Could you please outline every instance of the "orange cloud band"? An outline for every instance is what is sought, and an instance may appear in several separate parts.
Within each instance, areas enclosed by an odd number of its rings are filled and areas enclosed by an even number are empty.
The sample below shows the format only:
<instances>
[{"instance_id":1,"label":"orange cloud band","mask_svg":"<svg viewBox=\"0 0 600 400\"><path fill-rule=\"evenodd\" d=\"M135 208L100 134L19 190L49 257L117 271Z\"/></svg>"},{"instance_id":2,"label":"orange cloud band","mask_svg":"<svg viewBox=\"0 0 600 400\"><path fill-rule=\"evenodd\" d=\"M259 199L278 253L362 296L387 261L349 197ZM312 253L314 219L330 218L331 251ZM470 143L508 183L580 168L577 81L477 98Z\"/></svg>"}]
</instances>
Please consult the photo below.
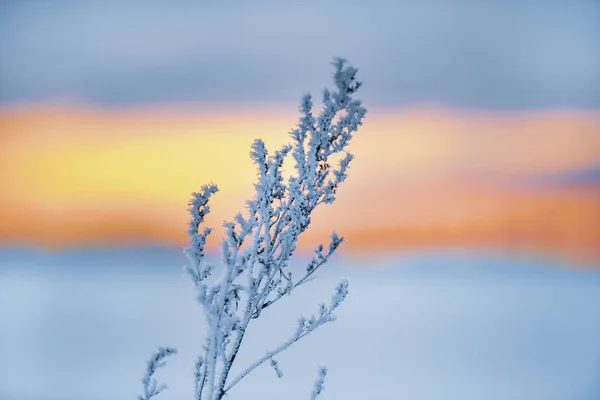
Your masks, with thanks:
<instances>
[{"instance_id":1,"label":"orange cloud band","mask_svg":"<svg viewBox=\"0 0 600 400\"><path fill-rule=\"evenodd\" d=\"M333 228L346 235L350 250L391 249L437 246L482 246L519 247L582 254L598 259L600 243L600 197L597 183L574 186L537 184L538 178L596 165L600 159L600 116L592 113L499 113L465 112L426 107L400 110L372 110L350 149L357 156L336 203L318 212L303 244L304 248L324 239ZM288 140L286 133L296 124L296 113L268 107L235 105L224 107L201 107L175 111L170 108L103 110L69 107L27 107L0 111L0 240L5 243L26 243L49 247L146 243L184 244L187 198L205 182L216 182L222 191L215 197L207 224L217 227L244 207L244 200L251 194L256 173L247 153L254 137L262 137L272 150Z\"/></svg>"}]
</instances>

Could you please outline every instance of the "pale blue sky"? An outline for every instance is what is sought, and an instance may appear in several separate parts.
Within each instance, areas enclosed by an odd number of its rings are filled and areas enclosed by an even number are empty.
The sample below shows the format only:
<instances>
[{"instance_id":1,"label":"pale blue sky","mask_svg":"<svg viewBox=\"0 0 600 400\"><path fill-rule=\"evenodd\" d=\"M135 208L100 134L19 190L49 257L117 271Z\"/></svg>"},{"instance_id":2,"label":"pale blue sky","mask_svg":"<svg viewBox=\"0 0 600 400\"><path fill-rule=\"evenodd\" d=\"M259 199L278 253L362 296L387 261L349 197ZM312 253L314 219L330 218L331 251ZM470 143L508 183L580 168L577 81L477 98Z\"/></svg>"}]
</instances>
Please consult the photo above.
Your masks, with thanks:
<instances>
[{"instance_id":1,"label":"pale blue sky","mask_svg":"<svg viewBox=\"0 0 600 400\"><path fill-rule=\"evenodd\" d=\"M0 105L30 100L73 99L109 105L178 101L294 101L307 89L317 91L329 81L329 60L337 54L349 58L360 70L360 76L366 82L362 98L371 104L396 105L430 102L462 107L489 108L600 108L600 1L407 1L297 1L291 2L257 1L253 2L201 1L176 4L143 2L1 2L0 11Z\"/></svg>"}]
</instances>

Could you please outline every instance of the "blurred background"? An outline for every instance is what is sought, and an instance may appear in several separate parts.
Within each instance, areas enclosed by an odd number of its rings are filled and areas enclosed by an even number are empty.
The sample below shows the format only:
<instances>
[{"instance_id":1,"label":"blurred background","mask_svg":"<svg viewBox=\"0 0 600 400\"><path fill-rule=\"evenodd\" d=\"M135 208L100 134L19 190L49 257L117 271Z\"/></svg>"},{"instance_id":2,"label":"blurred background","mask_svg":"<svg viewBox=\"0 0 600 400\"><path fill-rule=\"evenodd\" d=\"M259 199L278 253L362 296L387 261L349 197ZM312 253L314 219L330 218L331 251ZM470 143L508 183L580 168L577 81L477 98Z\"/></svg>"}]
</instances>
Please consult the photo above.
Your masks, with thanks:
<instances>
[{"instance_id":1,"label":"blurred background","mask_svg":"<svg viewBox=\"0 0 600 400\"><path fill-rule=\"evenodd\" d=\"M318 100L324 87L332 85L332 57L343 56L359 69L360 96L369 112L350 148L356 157L336 202L317 211L298 251L298 266L336 229L347 241L316 282L256 327L242 362L287 338L299 313L310 313L343 275L351 278L351 293L336 322L282 357L283 380L267 368L256 373L231 399L307 399L319 364L331 367L322 399L596 399L600 397L600 57L600 3L593 1L506 2L424 1L340 1L236 1L168 3L108 2L0 2L0 400L127 399L139 392L144 363L157 345L177 346L181 352L160 375L171 387L161 398L192 398L192 367L205 328L193 289L182 275L188 198L203 184L213 182L219 185L206 224L216 229L208 243L216 259L222 223L244 209L244 202L252 193L256 173L248 155L253 138L261 137L272 151L286 142L297 121L299 98L308 91Z\"/></svg>"}]
</instances>

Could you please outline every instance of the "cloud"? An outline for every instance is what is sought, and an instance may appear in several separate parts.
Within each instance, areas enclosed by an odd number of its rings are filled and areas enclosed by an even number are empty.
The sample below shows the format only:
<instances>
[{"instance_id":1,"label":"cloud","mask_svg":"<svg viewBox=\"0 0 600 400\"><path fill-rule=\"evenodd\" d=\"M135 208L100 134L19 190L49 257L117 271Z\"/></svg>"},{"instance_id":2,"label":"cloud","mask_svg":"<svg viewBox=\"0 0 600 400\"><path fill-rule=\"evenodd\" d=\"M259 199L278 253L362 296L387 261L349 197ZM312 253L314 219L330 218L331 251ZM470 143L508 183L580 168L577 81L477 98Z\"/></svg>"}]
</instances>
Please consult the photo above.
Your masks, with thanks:
<instances>
[{"instance_id":1,"label":"cloud","mask_svg":"<svg viewBox=\"0 0 600 400\"><path fill-rule=\"evenodd\" d=\"M575 185L600 185L600 165L593 165L586 168L583 168L566 171L552 175L547 178L546 183L552 184Z\"/></svg>"},{"instance_id":2,"label":"cloud","mask_svg":"<svg viewBox=\"0 0 600 400\"><path fill-rule=\"evenodd\" d=\"M248 5L226 2L201 2L179 6L163 4L83 3L3 3L0 9L0 104L32 100L73 97L104 104L209 100L271 101L294 100L308 88L317 93L328 81L328 62L336 55L346 56L361 69L361 78L366 82L364 96L367 101L391 105L419 102L439 102L459 106L494 108L542 108L546 107L593 108L600 106L600 76L599 24L600 4L593 2L555 2L542 5L534 2L472 3L458 1L446 3L395 2L300 2L291 4L270 2Z\"/></svg>"},{"instance_id":3,"label":"cloud","mask_svg":"<svg viewBox=\"0 0 600 400\"><path fill-rule=\"evenodd\" d=\"M448 109L402 109L387 114L374 108L350 146L357 158L334 206L318 209L301 248L306 250L324 239L334 227L348 237L348 249L374 250L446 245L527 247L600 258L597 243L600 227L598 183L592 180L576 186L548 183L548 178L592 168L592 175L600 153L600 119L596 113L523 112L519 113L459 112ZM218 183L220 190L206 224L217 229L208 244L216 247L222 223L243 209L244 202L252 193L256 173L248 154L253 138L262 137L271 151L283 144L296 119L295 111L275 112L273 108L234 111L234 104L221 108L202 108L185 112L158 108L117 110L70 108L28 108L0 113L0 189L0 242L33 244L54 247L94 244L157 243L179 245L185 243L186 206L189 194L207 182Z\"/></svg>"}]
</instances>

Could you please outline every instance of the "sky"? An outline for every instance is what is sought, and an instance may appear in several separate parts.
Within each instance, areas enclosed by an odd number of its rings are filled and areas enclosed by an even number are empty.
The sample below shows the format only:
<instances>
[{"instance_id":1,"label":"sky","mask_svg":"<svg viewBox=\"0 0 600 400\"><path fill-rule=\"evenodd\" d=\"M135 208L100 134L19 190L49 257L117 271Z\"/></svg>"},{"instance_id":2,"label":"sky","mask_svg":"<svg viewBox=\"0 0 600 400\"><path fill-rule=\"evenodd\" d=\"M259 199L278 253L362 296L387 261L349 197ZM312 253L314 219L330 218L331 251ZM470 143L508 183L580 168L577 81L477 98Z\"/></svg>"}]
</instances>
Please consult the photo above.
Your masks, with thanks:
<instances>
[{"instance_id":1,"label":"sky","mask_svg":"<svg viewBox=\"0 0 600 400\"><path fill-rule=\"evenodd\" d=\"M365 83L363 97L368 104L400 105L418 102L441 102L463 107L486 108L574 108L596 109L600 104L599 84L600 52L598 45L600 5L592 1L513 2L359 1L312 1L190 2L186 4L106 2L60 2L3 2L0 20L2 70L0 76L0 101L7 103L64 97L111 105L152 102L191 101L296 101L298 94L310 89L318 90L328 82L324 67L334 55L344 56L360 67Z\"/></svg>"},{"instance_id":2,"label":"sky","mask_svg":"<svg viewBox=\"0 0 600 400\"><path fill-rule=\"evenodd\" d=\"M59 2L1 2L0 13L0 244L53 248L142 244L185 245L186 203L190 193L211 180L222 188L208 223L216 227L242 209L255 176L248 154L252 139L263 136L271 149L284 143L297 118L297 102L307 90L317 96L331 81L331 58L342 55L358 67L363 86L359 95L369 112L350 149L357 157L336 203L318 213L304 243L307 248L324 239L334 229L347 236L349 250L382 252L430 247L490 247L544 251L599 260L600 236L600 46L600 3L591 1L508 2L416 1L197 2L185 3Z\"/></svg>"}]
</instances>

